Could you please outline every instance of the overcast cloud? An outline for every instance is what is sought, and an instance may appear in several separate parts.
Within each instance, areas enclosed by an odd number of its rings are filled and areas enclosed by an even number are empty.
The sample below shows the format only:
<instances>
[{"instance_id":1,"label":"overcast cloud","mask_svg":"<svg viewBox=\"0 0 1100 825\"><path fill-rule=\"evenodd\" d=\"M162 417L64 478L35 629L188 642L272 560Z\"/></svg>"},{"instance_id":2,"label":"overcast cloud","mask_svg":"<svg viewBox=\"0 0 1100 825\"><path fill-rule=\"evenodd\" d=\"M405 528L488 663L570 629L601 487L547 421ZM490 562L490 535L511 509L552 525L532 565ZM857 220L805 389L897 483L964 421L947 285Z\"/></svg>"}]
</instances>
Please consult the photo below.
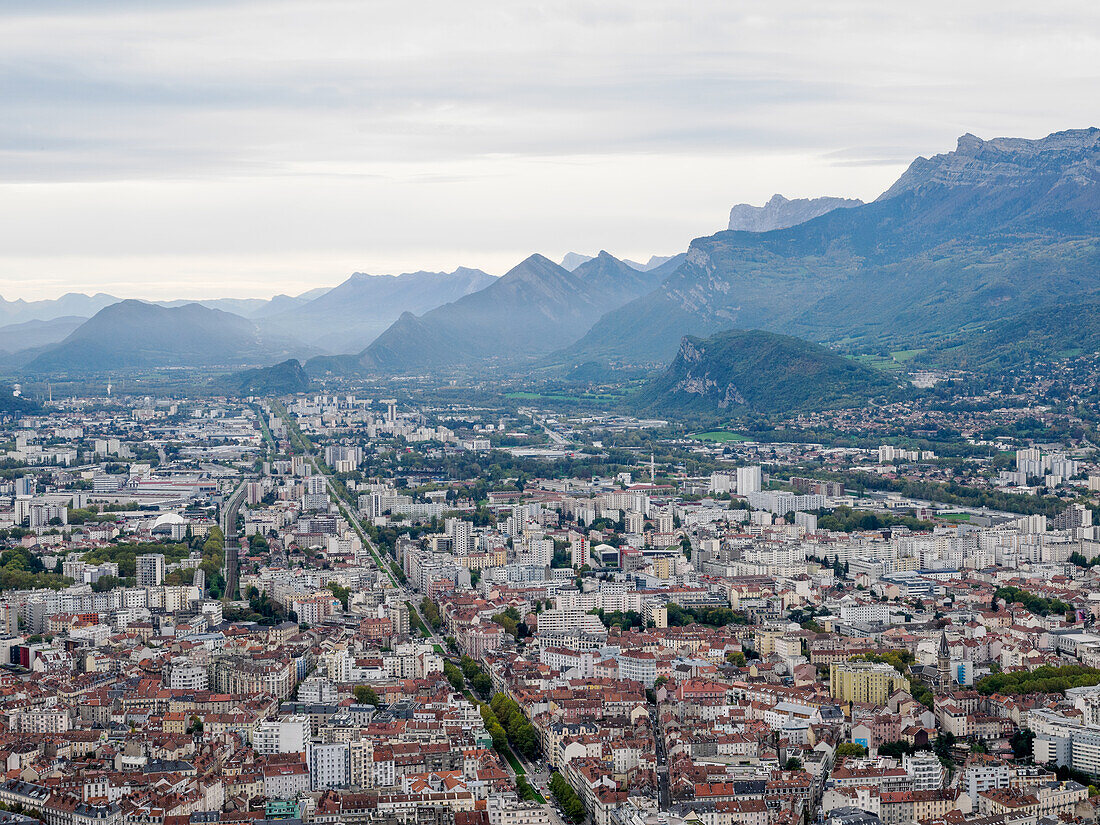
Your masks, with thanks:
<instances>
[{"instance_id":1,"label":"overcast cloud","mask_svg":"<svg viewBox=\"0 0 1100 825\"><path fill-rule=\"evenodd\" d=\"M731 204L764 201L773 193L875 198L915 156L951 150L958 135L1038 137L1060 129L1100 125L1100 10L1094 2L712 2L672 0L373 2L73 2L0 4L0 295L49 298L70 289L157 298L295 293L341 281L353 270L378 273L475 265L498 275L533 251L557 258L569 250L637 258L680 252L692 238L723 228Z\"/></svg>"}]
</instances>

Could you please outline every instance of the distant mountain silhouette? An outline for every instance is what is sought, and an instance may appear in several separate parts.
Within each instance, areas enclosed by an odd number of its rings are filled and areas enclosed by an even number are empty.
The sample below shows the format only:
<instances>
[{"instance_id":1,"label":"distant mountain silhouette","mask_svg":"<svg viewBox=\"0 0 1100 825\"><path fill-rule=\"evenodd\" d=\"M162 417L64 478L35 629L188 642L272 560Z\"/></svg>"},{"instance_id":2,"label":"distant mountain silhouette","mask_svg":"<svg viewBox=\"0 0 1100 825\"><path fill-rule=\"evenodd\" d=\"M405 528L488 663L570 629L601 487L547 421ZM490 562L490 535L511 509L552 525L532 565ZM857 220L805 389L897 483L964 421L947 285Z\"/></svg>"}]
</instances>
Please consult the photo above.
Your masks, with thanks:
<instances>
[{"instance_id":1,"label":"distant mountain silhouette","mask_svg":"<svg viewBox=\"0 0 1100 825\"><path fill-rule=\"evenodd\" d=\"M593 256L584 255L579 253L571 252L564 256L560 264L564 268L569 271L573 271L580 265L593 259Z\"/></svg>"},{"instance_id":2,"label":"distant mountain silhouette","mask_svg":"<svg viewBox=\"0 0 1100 825\"><path fill-rule=\"evenodd\" d=\"M638 271L647 272L665 264L676 256L659 256L653 255L645 264L628 259L622 259L623 263ZM574 252L570 252L564 256L560 265L569 271L573 271L579 266L592 260L596 256L589 256Z\"/></svg>"},{"instance_id":3,"label":"distant mountain silhouette","mask_svg":"<svg viewBox=\"0 0 1100 825\"><path fill-rule=\"evenodd\" d=\"M14 353L31 348L36 348L56 343L62 340L86 321L87 317L63 316L46 321L32 320L0 327L0 352Z\"/></svg>"},{"instance_id":4,"label":"distant mountain silhouette","mask_svg":"<svg viewBox=\"0 0 1100 825\"><path fill-rule=\"evenodd\" d=\"M333 353L356 352L364 348L406 312L420 314L481 289L496 281L494 277L478 269L460 268L450 273L421 271L395 276L374 276L358 272L339 285L313 300L280 313L264 316L265 323L286 330L302 340Z\"/></svg>"},{"instance_id":5,"label":"distant mountain silhouette","mask_svg":"<svg viewBox=\"0 0 1100 825\"><path fill-rule=\"evenodd\" d=\"M187 367L236 366L266 363L273 359L295 353L309 354L308 348L286 337L264 332L253 322L236 315L193 303L177 307L165 307L134 300L116 303L101 310L58 343L35 357L25 368L32 372L89 374L122 370L172 366Z\"/></svg>"},{"instance_id":6,"label":"distant mountain silhouette","mask_svg":"<svg viewBox=\"0 0 1100 825\"><path fill-rule=\"evenodd\" d=\"M10 301L0 298L0 328L17 324L52 321L61 318L88 318L107 306L120 302L122 298L103 293L87 294L69 292L57 298L28 301L21 299ZM259 317L271 311L273 307L283 311L313 299L326 292L328 288L319 288L297 296L280 295L270 300L259 298L226 298L193 300L182 299L147 302L166 307L178 307L190 303L198 303L213 309L219 309L246 317Z\"/></svg>"},{"instance_id":7,"label":"distant mountain silhouette","mask_svg":"<svg viewBox=\"0 0 1100 825\"><path fill-rule=\"evenodd\" d=\"M648 272L664 266L678 256L662 256L652 255L646 263L642 263L627 259L622 260L629 266L640 271Z\"/></svg>"},{"instance_id":8,"label":"distant mountain silhouette","mask_svg":"<svg viewBox=\"0 0 1100 825\"><path fill-rule=\"evenodd\" d=\"M863 205L862 200L831 197L822 197L811 199L788 199L777 193L761 208L748 204L739 204L731 208L728 229L734 231L763 232L795 226L839 208L850 208Z\"/></svg>"},{"instance_id":9,"label":"distant mountain silhouette","mask_svg":"<svg viewBox=\"0 0 1100 825\"><path fill-rule=\"evenodd\" d=\"M49 321L63 317L90 317L103 308L119 301L117 297L102 293L87 295L80 293L67 293L58 298L29 301L21 299L10 301L0 298L0 327L32 321Z\"/></svg>"}]
</instances>

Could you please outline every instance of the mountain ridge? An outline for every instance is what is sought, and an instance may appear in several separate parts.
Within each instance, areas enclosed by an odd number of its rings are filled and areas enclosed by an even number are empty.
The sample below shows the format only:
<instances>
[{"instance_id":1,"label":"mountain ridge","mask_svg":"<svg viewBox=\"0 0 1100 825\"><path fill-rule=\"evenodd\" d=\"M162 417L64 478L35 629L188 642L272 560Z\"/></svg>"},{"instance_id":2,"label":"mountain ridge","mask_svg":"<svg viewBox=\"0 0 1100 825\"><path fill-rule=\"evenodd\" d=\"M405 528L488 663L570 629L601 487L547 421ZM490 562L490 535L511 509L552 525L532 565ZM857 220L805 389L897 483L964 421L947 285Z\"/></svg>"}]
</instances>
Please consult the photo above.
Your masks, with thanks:
<instances>
[{"instance_id":1,"label":"mountain ridge","mask_svg":"<svg viewBox=\"0 0 1100 825\"><path fill-rule=\"evenodd\" d=\"M664 275L660 267L643 274L605 252L569 271L539 254L532 255L483 289L421 315L404 314L358 356L364 369L388 372L523 363L553 351L564 341L577 340L607 309L652 289Z\"/></svg>"},{"instance_id":2,"label":"mountain ridge","mask_svg":"<svg viewBox=\"0 0 1100 825\"><path fill-rule=\"evenodd\" d=\"M717 416L736 412L787 413L794 411L866 404L872 397L897 395L901 391L898 385L872 370L825 348L798 338L757 330L728 330L704 339L686 335L681 341L677 356L663 374L649 382L633 402L641 409L656 413L692 413Z\"/></svg>"}]
</instances>

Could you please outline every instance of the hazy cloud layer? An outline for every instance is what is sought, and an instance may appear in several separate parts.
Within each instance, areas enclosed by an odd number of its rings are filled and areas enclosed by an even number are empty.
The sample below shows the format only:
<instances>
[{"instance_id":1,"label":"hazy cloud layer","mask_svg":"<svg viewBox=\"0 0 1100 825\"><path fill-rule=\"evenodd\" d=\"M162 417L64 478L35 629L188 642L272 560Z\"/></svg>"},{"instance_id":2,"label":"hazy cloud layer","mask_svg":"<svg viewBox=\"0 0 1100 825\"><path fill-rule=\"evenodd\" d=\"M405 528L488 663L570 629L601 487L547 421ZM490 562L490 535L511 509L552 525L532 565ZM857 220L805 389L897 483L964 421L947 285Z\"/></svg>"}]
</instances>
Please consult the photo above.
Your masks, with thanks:
<instances>
[{"instance_id":1,"label":"hazy cloud layer","mask_svg":"<svg viewBox=\"0 0 1100 825\"><path fill-rule=\"evenodd\" d=\"M958 134L1038 136L1058 129L1099 124L1100 8L1088 3L693 2L646 0L586 2L74 2L4 4L0 12L0 295L45 296L64 289L107 289L133 296L270 294L337 282L353 269L378 272L471 265L499 272L530 252L609 251L634 258L678 252L692 237L722 228L730 204L763 201L771 194L875 197L915 155L949 150Z\"/></svg>"}]
</instances>

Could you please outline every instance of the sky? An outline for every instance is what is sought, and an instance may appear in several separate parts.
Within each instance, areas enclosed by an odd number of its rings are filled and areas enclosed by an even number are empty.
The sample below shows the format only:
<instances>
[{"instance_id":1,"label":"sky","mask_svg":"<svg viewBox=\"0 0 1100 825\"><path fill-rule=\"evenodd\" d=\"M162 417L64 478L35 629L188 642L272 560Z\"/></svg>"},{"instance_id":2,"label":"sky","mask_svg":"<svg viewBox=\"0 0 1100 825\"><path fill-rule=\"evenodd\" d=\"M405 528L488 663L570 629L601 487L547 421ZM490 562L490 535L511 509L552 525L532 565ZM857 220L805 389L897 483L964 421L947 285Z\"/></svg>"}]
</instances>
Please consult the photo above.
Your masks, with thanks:
<instances>
[{"instance_id":1,"label":"sky","mask_svg":"<svg viewBox=\"0 0 1100 825\"><path fill-rule=\"evenodd\" d=\"M1100 125L1100 5L1093 2L923 2L640 0L529 2L525 0L214 1L5 0L0 18L0 296L31 299L78 291L160 299L296 294L343 281L353 270L381 274L472 266L500 275L534 251L555 259L570 251L641 259L683 251L691 239L723 229L733 203L763 204L771 194L875 198L916 158L952 150L959 135L1040 137L1053 131Z\"/></svg>"}]
</instances>

